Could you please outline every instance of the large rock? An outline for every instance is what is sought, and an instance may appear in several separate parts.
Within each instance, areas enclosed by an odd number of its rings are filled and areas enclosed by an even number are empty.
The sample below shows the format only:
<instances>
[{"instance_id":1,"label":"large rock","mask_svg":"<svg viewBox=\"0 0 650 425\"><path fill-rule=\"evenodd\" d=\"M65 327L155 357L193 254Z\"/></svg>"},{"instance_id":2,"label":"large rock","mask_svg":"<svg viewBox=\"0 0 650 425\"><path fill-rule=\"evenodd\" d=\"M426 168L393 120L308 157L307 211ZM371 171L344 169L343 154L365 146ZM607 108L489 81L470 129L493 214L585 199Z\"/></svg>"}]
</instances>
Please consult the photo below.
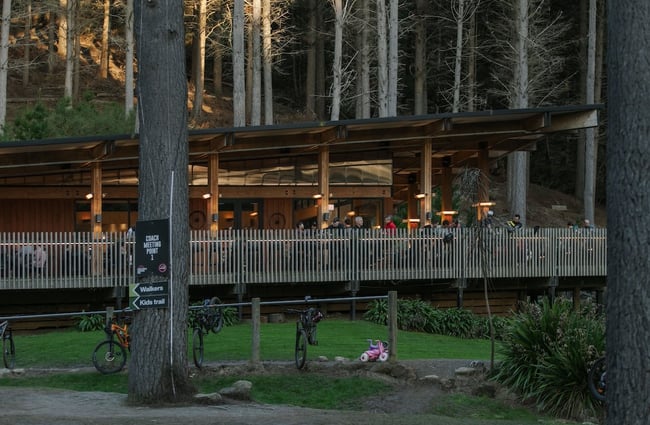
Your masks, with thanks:
<instances>
[{"instance_id":1,"label":"large rock","mask_svg":"<svg viewBox=\"0 0 650 425\"><path fill-rule=\"evenodd\" d=\"M233 399L240 400L251 400L252 382L245 380L239 380L234 383L231 387L227 387L220 390L219 393L221 396Z\"/></svg>"}]
</instances>

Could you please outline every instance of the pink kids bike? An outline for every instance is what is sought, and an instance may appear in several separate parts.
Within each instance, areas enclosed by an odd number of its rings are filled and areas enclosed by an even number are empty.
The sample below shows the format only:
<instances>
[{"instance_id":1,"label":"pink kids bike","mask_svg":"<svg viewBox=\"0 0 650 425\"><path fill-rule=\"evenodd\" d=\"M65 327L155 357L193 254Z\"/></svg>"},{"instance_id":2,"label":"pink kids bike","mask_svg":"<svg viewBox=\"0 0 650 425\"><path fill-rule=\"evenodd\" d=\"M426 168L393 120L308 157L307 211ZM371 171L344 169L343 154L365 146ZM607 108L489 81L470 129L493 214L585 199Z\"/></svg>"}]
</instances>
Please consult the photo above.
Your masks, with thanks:
<instances>
[{"instance_id":1,"label":"pink kids bike","mask_svg":"<svg viewBox=\"0 0 650 425\"><path fill-rule=\"evenodd\" d=\"M369 343L369 349L360 355L359 359L363 362L374 361L380 360L378 361L384 362L389 359L388 344L386 341L376 340L374 344L372 339L368 339Z\"/></svg>"}]
</instances>

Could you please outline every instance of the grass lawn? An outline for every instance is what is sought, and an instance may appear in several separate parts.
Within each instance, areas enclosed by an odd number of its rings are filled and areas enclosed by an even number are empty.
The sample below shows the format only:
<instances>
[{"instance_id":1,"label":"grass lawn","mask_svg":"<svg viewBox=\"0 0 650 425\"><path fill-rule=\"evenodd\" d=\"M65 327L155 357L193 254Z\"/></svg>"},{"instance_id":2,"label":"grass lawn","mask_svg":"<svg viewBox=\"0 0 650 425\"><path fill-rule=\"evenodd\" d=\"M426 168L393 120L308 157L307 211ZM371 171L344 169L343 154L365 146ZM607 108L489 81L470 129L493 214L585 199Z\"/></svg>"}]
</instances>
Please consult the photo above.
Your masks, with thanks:
<instances>
[{"instance_id":1,"label":"grass lawn","mask_svg":"<svg viewBox=\"0 0 650 425\"><path fill-rule=\"evenodd\" d=\"M193 379L199 392L212 392L229 385L237 379L249 379L253 384L253 398L259 402L275 404L290 404L299 406L328 409L357 409L363 397L382 394L391 390L391 385L362 377L333 377L311 374L244 376L212 376L198 373ZM92 367L91 355L95 345L105 338L103 331L85 332L70 329L26 335L15 333L16 368L63 368ZM312 360L320 356L328 357L343 356L353 361L367 348L369 338L387 340L387 328L362 320L327 319L318 324L318 346L308 346L308 359ZM399 331L397 339L397 355L400 360L444 358L479 360L490 358L490 342L486 340L468 340L431 334ZM493 400L484 400L470 396L450 395L441 400L433 414L444 417L466 419L468 424L497 420L499 424L560 423L534 414L524 409L515 409ZM53 374L1 377L0 386L51 387L82 391L102 391L127 393L127 371L112 375L102 375L94 370L90 372L65 372ZM218 334L209 334L205 339L205 362L244 361L251 359L251 324L239 324L225 328ZM261 359L292 362L296 322L261 324ZM191 351L187 356L191 363Z\"/></svg>"},{"instance_id":2,"label":"grass lawn","mask_svg":"<svg viewBox=\"0 0 650 425\"><path fill-rule=\"evenodd\" d=\"M103 331L83 332L71 329L25 335L14 333L16 348L16 368L48 368L92 366L91 358L94 347L106 337ZM357 358L368 346L367 339L388 339L387 327L361 320L353 321L339 319L321 321L318 326L318 346L308 346L308 358L313 359L323 355L331 359L338 355L351 359ZM486 340L467 340L451 337L413 332L399 331L397 339L397 355L400 360L442 358L469 359L490 359L490 342ZM251 345L252 337L250 324L245 323L223 328L220 333L207 335L204 340L206 362L246 360L251 359ZM295 339L295 322L261 324L261 360L293 361ZM191 347L191 332L188 332L188 351Z\"/></svg>"}]
</instances>

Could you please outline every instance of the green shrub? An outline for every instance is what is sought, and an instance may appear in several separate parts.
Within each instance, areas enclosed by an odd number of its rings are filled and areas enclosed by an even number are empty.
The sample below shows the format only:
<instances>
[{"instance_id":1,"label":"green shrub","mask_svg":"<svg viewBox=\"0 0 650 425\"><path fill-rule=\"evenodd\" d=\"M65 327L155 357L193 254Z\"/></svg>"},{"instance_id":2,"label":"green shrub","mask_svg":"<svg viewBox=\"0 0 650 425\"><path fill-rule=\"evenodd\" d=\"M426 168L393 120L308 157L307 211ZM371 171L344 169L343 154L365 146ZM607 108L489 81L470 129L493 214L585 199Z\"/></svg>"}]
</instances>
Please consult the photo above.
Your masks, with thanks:
<instances>
[{"instance_id":1,"label":"green shrub","mask_svg":"<svg viewBox=\"0 0 650 425\"><path fill-rule=\"evenodd\" d=\"M87 332L99 330L103 330L105 326L106 320L104 315L98 314L94 314L92 315L85 315L74 317L77 321L77 329L83 332Z\"/></svg>"},{"instance_id":2,"label":"green shrub","mask_svg":"<svg viewBox=\"0 0 650 425\"><path fill-rule=\"evenodd\" d=\"M370 301L368 306L368 310L364 314L364 319L373 323L383 325L387 325L388 315L388 302L384 299Z\"/></svg>"},{"instance_id":3,"label":"green shrub","mask_svg":"<svg viewBox=\"0 0 650 425\"><path fill-rule=\"evenodd\" d=\"M549 413L567 418L580 418L595 414L600 407L589 395L587 387L587 375L588 367L604 350L604 320L593 304L589 304L580 311L576 311L572 303L565 299L558 299L552 304L546 299L540 304L522 304L521 311L511 318L501 346L502 361L496 371L493 378L504 384L524 398L534 400L539 408Z\"/></svg>"},{"instance_id":4,"label":"green shrub","mask_svg":"<svg viewBox=\"0 0 650 425\"><path fill-rule=\"evenodd\" d=\"M34 107L22 109L20 113L16 118L12 124L8 124L6 128L8 133L17 139L22 140L34 140L46 138L51 134L52 130L50 127L47 108L39 101Z\"/></svg>"},{"instance_id":5,"label":"green shrub","mask_svg":"<svg viewBox=\"0 0 650 425\"><path fill-rule=\"evenodd\" d=\"M69 98L61 98L52 109L40 102L32 106L21 109L13 122L8 122L2 129L2 140L34 140L51 138L81 136L130 133L134 127L135 117L134 112L126 117L124 108L120 103L98 103L94 101L94 94L86 92L81 100L73 104Z\"/></svg>"},{"instance_id":6,"label":"green shrub","mask_svg":"<svg viewBox=\"0 0 650 425\"><path fill-rule=\"evenodd\" d=\"M422 300L399 299L397 307L397 325L399 329L409 331L417 331L464 338L490 338L488 318L478 316L467 310L451 308L447 309L437 309L427 302ZM383 299L371 302L367 311L364 315L364 319L378 324L387 325L388 313L387 301ZM493 321L497 340L501 336L506 323L505 318L494 317Z\"/></svg>"}]
</instances>

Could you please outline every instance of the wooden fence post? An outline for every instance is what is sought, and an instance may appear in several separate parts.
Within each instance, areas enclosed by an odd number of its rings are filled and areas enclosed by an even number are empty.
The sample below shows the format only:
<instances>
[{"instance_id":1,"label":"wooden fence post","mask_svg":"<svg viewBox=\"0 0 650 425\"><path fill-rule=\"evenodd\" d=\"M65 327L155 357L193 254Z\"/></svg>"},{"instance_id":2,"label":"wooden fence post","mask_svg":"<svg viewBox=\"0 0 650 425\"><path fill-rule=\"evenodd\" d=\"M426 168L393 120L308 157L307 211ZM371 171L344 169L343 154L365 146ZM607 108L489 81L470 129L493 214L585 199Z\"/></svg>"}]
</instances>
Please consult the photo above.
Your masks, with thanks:
<instances>
[{"instance_id":1,"label":"wooden fence post","mask_svg":"<svg viewBox=\"0 0 650 425\"><path fill-rule=\"evenodd\" d=\"M390 362L397 362L397 291L388 291L388 327L389 359Z\"/></svg>"},{"instance_id":2,"label":"wooden fence post","mask_svg":"<svg viewBox=\"0 0 650 425\"><path fill-rule=\"evenodd\" d=\"M114 312L114 307L109 306L109 307L106 308L106 312L105 325L106 328L110 328L112 320L113 320Z\"/></svg>"},{"instance_id":3,"label":"wooden fence post","mask_svg":"<svg viewBox=\"0 0 650 425\"><path fill-rule=\"evenodd\" d=\"M252 353L251 362L254 364L258 364L260 361L260 330L261 326L260 324L261 320L260 313L260 298L252 298L251 311L252 335Z\"/></svg>"}]
</instances>

